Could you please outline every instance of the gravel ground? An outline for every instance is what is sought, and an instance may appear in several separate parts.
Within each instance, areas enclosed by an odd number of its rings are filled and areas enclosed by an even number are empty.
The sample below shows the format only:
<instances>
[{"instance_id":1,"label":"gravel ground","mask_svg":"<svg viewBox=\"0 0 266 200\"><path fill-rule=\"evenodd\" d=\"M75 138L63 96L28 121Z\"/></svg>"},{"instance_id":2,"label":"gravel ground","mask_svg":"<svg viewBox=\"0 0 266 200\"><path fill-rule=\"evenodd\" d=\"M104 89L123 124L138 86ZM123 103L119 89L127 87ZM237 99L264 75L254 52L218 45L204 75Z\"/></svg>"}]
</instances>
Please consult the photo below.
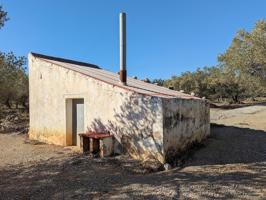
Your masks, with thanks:
<instances>
[{"instance_id":1,"label":"gravel ground","mask_svg":"<svg viewBox=\"0 0 266 200\"><path fill-rule=\"evenodd\" d=\"M103 159L93 158L89 156L83 156L67 148L31 142L28 141L25 135L7 134L0 134L0 199L266 199L266 130L256 130L252 127L237 127L232 116L224 117L224 125L212 125L210 138L206 140L203 146L191 155L182 168L162 172L150 173L144 173L136 162L124 156ZM252 113L255 119L259 113L260 118L264 116L261 120L266 119L266 111ZM215 110L216 115L220 115L223 111ZM234 113L244 111L234 109ZM223 123L222 119L213 121ZM242 115L246 118L247 114L240 114L238 118ZM256 126L254 121L251 126ZM231 117L231 125L229 122Z\"/></svg>"}]
</instances>

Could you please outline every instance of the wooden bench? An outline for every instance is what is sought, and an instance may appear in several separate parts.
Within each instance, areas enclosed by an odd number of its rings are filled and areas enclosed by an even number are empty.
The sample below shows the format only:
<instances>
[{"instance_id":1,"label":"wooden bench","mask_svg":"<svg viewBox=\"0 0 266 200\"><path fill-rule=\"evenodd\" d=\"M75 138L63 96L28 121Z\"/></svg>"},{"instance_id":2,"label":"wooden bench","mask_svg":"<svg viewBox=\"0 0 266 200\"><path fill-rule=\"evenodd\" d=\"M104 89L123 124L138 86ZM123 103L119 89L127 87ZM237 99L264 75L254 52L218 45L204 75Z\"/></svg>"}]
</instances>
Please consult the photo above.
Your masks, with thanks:
<instances>
[{"instance_id":1,"label":"wooden bench","mask_svg":"<svg viewBox=\"0 0 266 200\"><path fill-rule=\"evenodd\" d=\"M91 153L95 154L99 153L100 157L102 157L109 156L113 154L113 142L113 136L109 134L105 133L95 132L88 132L86 133L81 133L79 134L80 138L80 144L81 152L84 153Z\"/></svg>"}]
</instances>

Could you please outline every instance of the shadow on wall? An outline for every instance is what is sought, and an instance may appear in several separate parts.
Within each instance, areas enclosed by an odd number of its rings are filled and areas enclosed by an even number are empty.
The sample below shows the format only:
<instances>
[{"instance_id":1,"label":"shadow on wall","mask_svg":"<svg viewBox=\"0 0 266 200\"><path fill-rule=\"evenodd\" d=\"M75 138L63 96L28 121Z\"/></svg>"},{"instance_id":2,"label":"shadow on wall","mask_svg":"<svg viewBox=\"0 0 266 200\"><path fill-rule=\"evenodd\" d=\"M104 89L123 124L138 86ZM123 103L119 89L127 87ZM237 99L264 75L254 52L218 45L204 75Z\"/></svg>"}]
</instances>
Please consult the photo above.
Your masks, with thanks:
<instances>
[{"instance_id":1,"label":"shadow on wall","mask_svg":"<svg viewBox=\"0 0 266 200\"><path fill-rule=\"evenodd\" d=\"M162 144L163 136L161 131L161 139L155 139L154 136L154 125L158 119L158 112L160 112L160 99L155 97L145 97L138 95L133 95L129 97L125 97L123 103L118 110L114 110L114 119L104 123L98 118L95 119L87 129L88 131L92 130L93 131L109 133L114 135L118 143L122 146L123 152L127 152L134 157L138 159L144 159L148 157L158 160L163 158L162 152L163 147ZM116 153L122 153L121 151ZM158 133L158 129L156 133ZM122 96L123 99L123 93Z\"/></svg>"}]
</instances>

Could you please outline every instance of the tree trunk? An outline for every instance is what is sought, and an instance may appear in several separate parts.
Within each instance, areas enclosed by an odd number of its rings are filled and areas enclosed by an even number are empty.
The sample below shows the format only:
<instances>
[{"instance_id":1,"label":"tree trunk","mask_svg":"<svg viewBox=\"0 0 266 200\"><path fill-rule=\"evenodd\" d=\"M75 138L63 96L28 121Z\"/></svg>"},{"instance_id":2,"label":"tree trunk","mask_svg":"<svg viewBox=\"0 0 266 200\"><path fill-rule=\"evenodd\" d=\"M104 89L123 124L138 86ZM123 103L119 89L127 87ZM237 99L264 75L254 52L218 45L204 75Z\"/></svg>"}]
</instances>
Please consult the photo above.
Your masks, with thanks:
<instances>
[{"instance_id":1,"label":"tree trunk","mask_svg":"<svg viewBox=\"0 0 266 200\"><path fill-rule=\"evenodd\" d=\"M11 106L9 98L8 97L5 103L6 106L10 109L11 109Z\"/></svg>"},{"instance_id":2,"label":"tree trunk","mask_svg":"<svg viewBox=\"0 0 266 200\"><path fill-rule=\"evenodd\" d=\"M28 99L29 98L23 98L22 105L27 111L28 113L29 109L28 104L27 105Z\"/></svg>"},{"instance_id":3,"label":"tree trunk","mask_svg":"<svg viewBox=\"0 0 266 200\"><path fill-rule=\"evenodd\" d=\"M236 95L232 97L234 103L238 103L239 102L238 97L238 95Z\"/></svg>"}]
</instances>

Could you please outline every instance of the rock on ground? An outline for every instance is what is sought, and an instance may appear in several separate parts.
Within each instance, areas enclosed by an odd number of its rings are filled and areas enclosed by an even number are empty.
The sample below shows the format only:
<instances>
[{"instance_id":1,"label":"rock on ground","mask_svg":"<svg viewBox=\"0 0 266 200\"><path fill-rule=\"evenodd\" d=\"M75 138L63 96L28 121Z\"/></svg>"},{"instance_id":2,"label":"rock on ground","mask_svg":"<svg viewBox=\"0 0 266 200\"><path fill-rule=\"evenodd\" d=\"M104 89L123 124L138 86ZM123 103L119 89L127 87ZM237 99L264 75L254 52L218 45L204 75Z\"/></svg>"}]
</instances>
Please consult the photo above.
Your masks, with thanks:
<instances>
[{"instance_id":1,"label":"rock on ground","mask_svg":"<svg viewBox=\"0 0 266 200\"><path fill-rule=\"evenodd\" d=\"M16 108L10 109L0 105L0 133L12 133L23 134L28 133L29 122L29 118L28 111L22 108L14 109Z\"/></svg>"}]
</instances>

